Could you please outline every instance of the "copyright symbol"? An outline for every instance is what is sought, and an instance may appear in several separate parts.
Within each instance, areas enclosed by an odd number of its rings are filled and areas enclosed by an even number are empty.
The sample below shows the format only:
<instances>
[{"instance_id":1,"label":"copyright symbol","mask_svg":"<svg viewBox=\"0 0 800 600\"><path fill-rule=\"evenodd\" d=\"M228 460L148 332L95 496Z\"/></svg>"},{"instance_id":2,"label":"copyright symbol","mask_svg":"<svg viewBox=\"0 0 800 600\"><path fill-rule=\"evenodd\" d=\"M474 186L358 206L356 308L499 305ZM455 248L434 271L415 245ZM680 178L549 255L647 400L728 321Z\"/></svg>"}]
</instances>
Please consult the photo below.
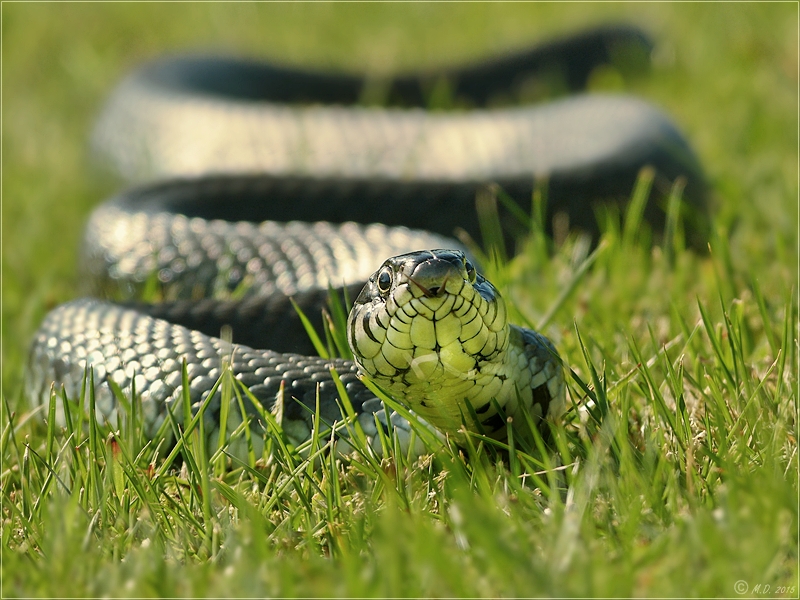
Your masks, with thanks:
<instances>
[{"instance_id":1,"label":"copyright symbol","mask_svg":"<svg viewBox=\"0 0 800 600\"><path fill-rule=\"evenodd\" d=\"M746 581L742 580L738 580L734 585L734 591L739 594L744 594L748 591L749 587Z\"/></svg>"}]
</instances>

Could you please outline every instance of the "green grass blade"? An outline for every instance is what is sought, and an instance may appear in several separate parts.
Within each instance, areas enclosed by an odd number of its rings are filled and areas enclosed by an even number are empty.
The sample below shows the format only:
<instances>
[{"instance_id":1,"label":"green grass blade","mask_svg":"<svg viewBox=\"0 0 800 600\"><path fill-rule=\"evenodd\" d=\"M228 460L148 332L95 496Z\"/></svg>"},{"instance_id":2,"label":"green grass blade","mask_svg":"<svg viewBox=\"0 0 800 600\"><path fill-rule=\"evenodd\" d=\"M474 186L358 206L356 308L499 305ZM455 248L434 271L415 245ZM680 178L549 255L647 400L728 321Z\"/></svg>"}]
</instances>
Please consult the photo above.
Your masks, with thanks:
<instances>
[{"instance_id":1,"label":"green grass blade","mask_svg":"<svg viewBox=\"0 0 800 600\"><path fill-rule=\"evenodd\" d=\"M641 227L645 208L647 204L655 175L655 170L651 167L644 167L639 173L633 192L626 211L623 227L622 238L623 247L632 247L634 246Z\"/></svg>"},{"instance_id":2,"label":"green grass blade","mask_svg":"<svg viewBox=\"0 0 800 600\"><path fill-rule=\"evenodd\" d=\"M290 298L290 301L301 321L307 334L319 356L326 359L330 358L330 354L325 344L323 344L319 336L310 321L292 298Z\"/></svg>"}]
</instances>

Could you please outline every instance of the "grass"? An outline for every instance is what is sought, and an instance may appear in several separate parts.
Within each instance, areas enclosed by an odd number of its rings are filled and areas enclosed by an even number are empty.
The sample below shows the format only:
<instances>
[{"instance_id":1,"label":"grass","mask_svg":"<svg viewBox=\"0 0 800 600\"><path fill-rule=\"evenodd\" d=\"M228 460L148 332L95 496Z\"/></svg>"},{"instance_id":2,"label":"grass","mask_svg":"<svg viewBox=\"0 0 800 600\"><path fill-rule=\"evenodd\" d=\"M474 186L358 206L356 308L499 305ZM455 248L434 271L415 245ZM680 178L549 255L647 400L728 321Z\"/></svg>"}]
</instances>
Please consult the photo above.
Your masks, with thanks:
<instances>
[{"instance_id":1,"label":"grass","mask_svg":"<svg viewBox=\"0 0 800 600\"><path fill-rule=\"evenodd\" d=\"M746 596L798 596L797 332L797 6L793 4L365 5L3 4L3 398L0 443L2 499L2 596L737 596L743 581ZM708 255L684 249L679 219L670 219L660 247L632 208L626 215L600 215L604 234L594 249L577 235L556 244L542 235L535 201L530 212L531 235L515 258L487 263L517 322L542 326L570 366L569 397L575 406L563 423L507 455L479 440L464 451L445 445L418 463L391 449L383 459L362 446L352 457L335 460L324 451L326 436L298 448L272 428L265 462L246 451L235 461L229 437L209 437L202 419L182 434L174 456L141 438L133 397L129 422L117 432L91 421L59 430L28 410L20 390L26 343L47 308L80 293L74 264L80 229L88 209L120 185L92 172L81 149L89 125L110 85L136 61L163 51L205 43L329 67L397 68L479 55L575 26L617 17L643 24L660 42L653 72L629 80L606 70L593 79L593 89L620 88L647 97L672 113L697 148L713 186L716 218ZM236 387L222 380L223 393L236 398ZM244 428L233 441L248 449Z\"/></svg>"}]
</instances>

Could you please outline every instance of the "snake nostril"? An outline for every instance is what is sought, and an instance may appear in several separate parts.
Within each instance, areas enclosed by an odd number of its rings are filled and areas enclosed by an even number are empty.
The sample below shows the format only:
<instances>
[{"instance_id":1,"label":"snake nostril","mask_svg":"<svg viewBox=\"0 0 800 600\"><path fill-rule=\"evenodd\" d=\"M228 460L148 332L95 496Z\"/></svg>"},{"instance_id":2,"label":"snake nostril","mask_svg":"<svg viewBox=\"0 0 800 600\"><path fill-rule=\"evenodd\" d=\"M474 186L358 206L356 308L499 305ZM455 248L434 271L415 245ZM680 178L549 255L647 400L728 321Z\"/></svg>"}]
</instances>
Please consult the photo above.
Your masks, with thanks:
<instances>
[{"instance_id":1,"label":"snake nostril","mask_svg":"<svg viewBox=\"0 0 800 600\"><path fill-rule=\"evenodd\" d=\"M439 293L440 289L443 289L439 286L435 287L432 287L428 288L429 293L433 296L437 296Z\"/></svg>"}]
</instances>

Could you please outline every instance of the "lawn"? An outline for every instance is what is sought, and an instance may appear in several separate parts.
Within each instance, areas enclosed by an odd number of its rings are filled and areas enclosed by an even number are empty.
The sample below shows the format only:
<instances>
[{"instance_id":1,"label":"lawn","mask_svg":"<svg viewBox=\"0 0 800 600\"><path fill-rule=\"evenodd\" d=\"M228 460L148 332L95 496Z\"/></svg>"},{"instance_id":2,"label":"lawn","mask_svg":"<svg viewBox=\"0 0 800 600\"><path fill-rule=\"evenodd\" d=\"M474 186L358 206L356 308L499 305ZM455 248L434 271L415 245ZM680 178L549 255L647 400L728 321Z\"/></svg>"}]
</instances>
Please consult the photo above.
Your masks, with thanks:
<instances>
[{"instance_id":1,"label":"lawn","mask_svg":"<svg viewBox=\"0 0 800 600\"><path fill-rule=\"evenodd\" d=\"M2 596L719 596L798 597L798 576L798 5L793 3L633 4L363 4L3 3L2 9L2 472ZM519 322L542 324L571 368L568 397L579 407L542 439L515 449L504 461L491 447L441 448L432 457L413 464L397 453L382 461L369 455L338 461L277 443L269 466L231 462L187 433L181 451L182 469L171 471L137 435L135 421L116 436L92 423L68 431L48 430L41 415L30 415L21 392L26 343L47 310L82 293L76 264L82 225L90 209L119 188L121 183L96 169L86 151L87 133L108 92L124 73L147 58L182 49L226 50L314 67L379 72L439 65L498 53L586 25L615 20L638 24L652 34L657 44L650 73L628 76L609 69L596 74L589 87L641 95L671 114L697 150L712 188L713 228L708 251L685 249L678 234L657 247L633 214L606 228L595 251L574 236L556 245L535 231L516 257L490 269Z\"/></svg>"}]
</instances>

